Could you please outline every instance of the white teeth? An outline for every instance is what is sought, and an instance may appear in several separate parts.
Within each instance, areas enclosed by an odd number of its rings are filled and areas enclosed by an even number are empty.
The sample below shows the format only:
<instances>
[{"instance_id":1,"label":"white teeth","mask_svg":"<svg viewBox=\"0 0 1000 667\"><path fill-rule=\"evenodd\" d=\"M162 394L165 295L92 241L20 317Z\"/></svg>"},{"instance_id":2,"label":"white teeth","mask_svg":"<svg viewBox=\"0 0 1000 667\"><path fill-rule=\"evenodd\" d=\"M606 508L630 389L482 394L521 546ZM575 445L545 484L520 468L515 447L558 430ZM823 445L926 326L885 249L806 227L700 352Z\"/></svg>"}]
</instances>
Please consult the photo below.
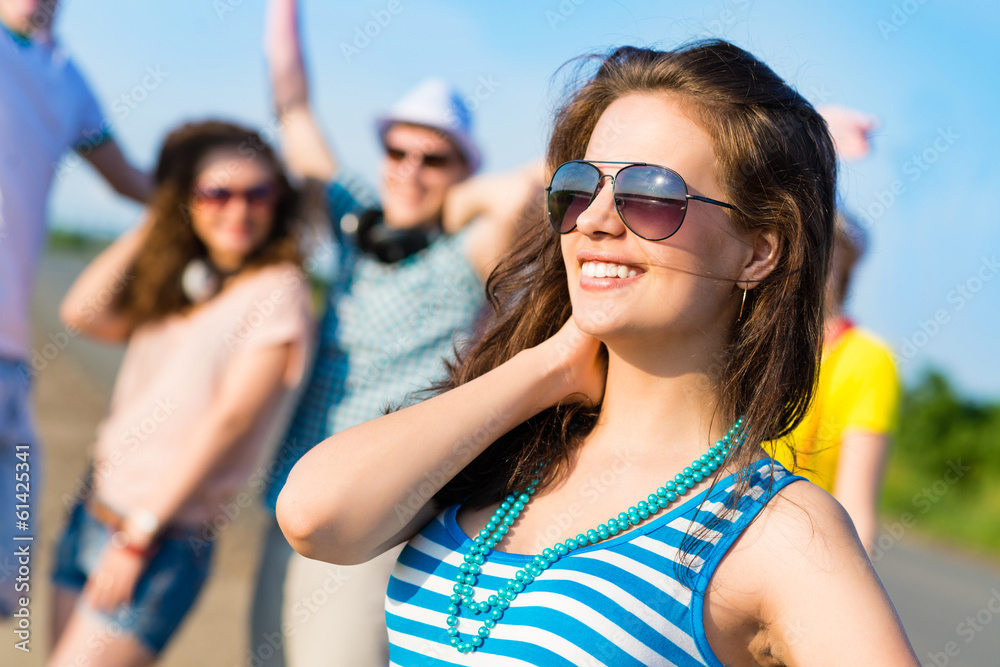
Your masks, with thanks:
<instances>
[{"instance_id":1,"label":"white teeth","mask_svg":"<svg viewBox=\"0 0 1000 667\"><path fill-rule=\"evenodd\" d=\"M609 263L588 261L582 264L581 271L584 276L598 278L617 278L622 279L635 277L638 273L636 269L623 265Z\"/></svg>"}]
</instances>

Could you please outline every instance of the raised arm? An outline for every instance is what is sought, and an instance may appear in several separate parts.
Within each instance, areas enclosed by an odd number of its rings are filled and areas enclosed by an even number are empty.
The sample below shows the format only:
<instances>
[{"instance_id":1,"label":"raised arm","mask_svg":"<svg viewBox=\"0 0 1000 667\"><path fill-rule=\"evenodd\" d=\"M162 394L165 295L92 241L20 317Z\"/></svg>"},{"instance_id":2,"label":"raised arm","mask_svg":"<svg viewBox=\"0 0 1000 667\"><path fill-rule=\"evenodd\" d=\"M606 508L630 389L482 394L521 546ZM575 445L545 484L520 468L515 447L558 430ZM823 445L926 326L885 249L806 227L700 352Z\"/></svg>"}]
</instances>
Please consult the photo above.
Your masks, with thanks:
<instances>
[{"instance_id":1,"label":"raised arm","mask_svg":"<svg viewBox=\"0 0 1000 667\"><path fill-rule=\"evenodd\" d=\"M470 223L474 225L469 234L465 253L484 281L520 234L545 217L544 165L540 162L532 162L512 171L473 177L453 187L448 193L443 216L443 228L448 233L453 233Z\"/></svg>"},{"instance_id":2,"label":"raised arm","mask_svg":"<svg viewBox=\"0 0 1000 667\"><path fill-rule=\"evenodd\" d=\"M268 8L266 50L275 110L282 129L282 141L285 160L290 170L303 177L328 182L333 178L338 169L337 161L324 137L310 106L308 82L302 52L298 24L297 0L271 0Z\"/></svg>"},{"instance_id":3,"label":"raised arm","mask_svg":"<svg viewBox=\"0 0 1000 667\"><path fill-rule=\"evenodd\" d=\"M149 175L136 169L126 159L117 143L113 139L109 139L93 150L87 153L86 158L95 168L109 185L119 194L140 203L145 203L151 194L152 183Z\"/></svg>"},{"instance_id":4,"label":"raised arm","mask_svg":"<svg viewBox=\"0 0 1000 667\"><path fill-rule=\"evenodd\" d=\"M69 289L60 306L60 318L67 327L72 327L90 337L106 342L122 342L128 338L132 330L130 321L113 307L114 298L131 279L130 269L148 234L152 221L148 219L136 228L124 233L87 266Z\"/></svg>"},{"instance_id":5,"label":"raised arm","mask_svg":"<svg viewBox=\"0 0 1000 667\"><path fill-rule=\"evenodd\" d=\"M871 135L878 126L878 121L875 117L851 108L834 105L825 105L817 108L827 123L829 131L834 141L837 153L844 161L854 161L867 157L871 150Z\"/></svg>"},{"instance_id":6,"label":"raised arm","mask_svg":"<svg viewBox=\"0 0 1000 667\"><path fill-rule=\"evenodd\" d=\"M555 336L536 348L525 350L506 363L467 384L416 405L348 429L313 447L294 467L277 501L277 519L290 544L306 557L342 564L362 563L412 536L434 513L432 496L503 433L570 394L579 393L596 402L603 394L605 372L597 340L582 334L571 320Z\"/></svg>"}]
</instances>

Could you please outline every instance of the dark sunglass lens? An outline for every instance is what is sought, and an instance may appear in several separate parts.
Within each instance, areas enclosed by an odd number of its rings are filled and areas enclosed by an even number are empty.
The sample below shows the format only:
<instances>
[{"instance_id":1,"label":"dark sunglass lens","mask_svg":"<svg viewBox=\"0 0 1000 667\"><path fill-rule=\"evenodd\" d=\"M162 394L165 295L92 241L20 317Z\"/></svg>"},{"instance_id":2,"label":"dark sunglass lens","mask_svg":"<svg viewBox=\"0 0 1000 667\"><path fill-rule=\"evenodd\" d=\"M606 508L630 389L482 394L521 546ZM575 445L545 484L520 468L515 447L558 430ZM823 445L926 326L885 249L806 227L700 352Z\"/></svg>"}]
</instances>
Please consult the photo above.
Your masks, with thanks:
<instances>
[{"instance_id":1,"label":"dark sunglass lens","mask_svg":"<svg viewBox=\"0 0 1000 667\"><path fill-rule=\"evenodd\" d=\"M451 161L450 156L443 154L424 154L422 162L425 167L438 169L446 167Z\"/></svg>"},{"instance_id":2,"label":"dark sunglass lens","mask_svg":"<svg viewBox=\"0 0 1000 667\"><path fill-rule=\"evenodd\" d=\"M628 227L637 235L648 240L662 240L676 233L683 220L687 203L685 187L679 176L665 168L649 166L632 166L624 169L616 176L615 192L618 209Z\"/></svg>"},{"instance_id":3,"label":"dark sunglass lens","mask_svg":"<svg viewBox=\"0 0 1000 667\"><path fill-rule=\"evenodd\" d=\"M247 202L252 203L264 202L271 199L275 193L275 189L271 184L255 186L246 192Z\"/></svg>"},{"instance_id":4,"label":"dark sunglass lens","mask_svg":"<svg viewBox=\"0 0 1000 667\"><path fill-rule=\"evenodd\" d=\"M199 199L215 203L227 203L232 196L232 192L230 190L223 188L200 188L196 190L196 195Z\"/></svg>"},{"instance_id":5,"label":"dark sunglass lens","mask_svg":"<svg viewBox=\"0 0 1000 667\"><path fill-rule=\"evenodd\" d=\"M579 215L589 206L594 194L600 171L591 165L584 163L566 163L556 170L551 183L548 201L550 223L557 232L564 234L575 228Z\"/></svg>"}]
</instances>

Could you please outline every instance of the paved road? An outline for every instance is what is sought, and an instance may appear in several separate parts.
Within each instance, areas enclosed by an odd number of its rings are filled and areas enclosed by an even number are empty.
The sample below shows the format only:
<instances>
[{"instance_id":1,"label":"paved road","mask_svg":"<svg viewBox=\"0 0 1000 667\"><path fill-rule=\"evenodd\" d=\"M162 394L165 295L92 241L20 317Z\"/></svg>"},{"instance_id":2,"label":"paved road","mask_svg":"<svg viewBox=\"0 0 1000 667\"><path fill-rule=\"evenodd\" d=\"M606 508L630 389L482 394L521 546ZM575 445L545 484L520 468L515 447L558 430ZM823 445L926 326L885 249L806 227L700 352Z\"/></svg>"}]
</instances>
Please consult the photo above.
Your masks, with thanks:
<instances>
[{"instance_id":1,"label":"paved road","mask_svg":"<svg viewBox=\"0 0 1000 667\"><path fill-rule=\"evenodd\" d=\"M106 391L110 392L123 351L122 346L102 344L68 332L58 319L58 306L69 287L82 269L84 264L80 253L62 252L50 252L44 257L35 294L33 313L34 338L36 342L29 361L39 375L55 360L54 356L69 352L90 377Z\"/></svg>"},{"instance_id":2,"label":"paved road","mask_svg":"<svg viewBox=\"0 0 1000 667\"><path fill-rule=\"evenodd\" d=\"M875 565L901 617L922 665L926 667L1000 667L1000 564L977 559L940 547L909 541L905 539L886 550Z\"/></svg>"},{"instance_id":3,"label":"paved road","mask_svg":"<svg viewBox=\"0 0 1000 667\"><path fill-rule=\"evenodd\" d=\"M994 562L975 558L904 535L899 539L887 534L882 540L883 548L876 560L876 567L898 610L923 667L1000 667L1000 559ZM56 304L82 266L79 257L51 252L45 259L40 281L35 315L36 337L40 345L53 344L51 348L38 347L39 363L56 363L46 358L56 351L70 354L94 383L106 394L110 389L121 353L120 349L69 337L56 318ZM215 612L224 607L222 598L236 590L242 603L237 615L244 614L253 559L244 547L242 556L232 553L233 579L228 587L218 586L203 600L198 621L211 624L209 609ZM253 525L259 525L259 518L255 516L239 530L244 545L254 542ZM168 663L185 664L191 648L177 646ZM179 638L178 643L193 640L195 633L211 636L211 631L204 627ZM224 652L219 664L234 653ZM235 643L240 633L235 631L236 636L229 635Z\"/></svg>"}]
</instances>

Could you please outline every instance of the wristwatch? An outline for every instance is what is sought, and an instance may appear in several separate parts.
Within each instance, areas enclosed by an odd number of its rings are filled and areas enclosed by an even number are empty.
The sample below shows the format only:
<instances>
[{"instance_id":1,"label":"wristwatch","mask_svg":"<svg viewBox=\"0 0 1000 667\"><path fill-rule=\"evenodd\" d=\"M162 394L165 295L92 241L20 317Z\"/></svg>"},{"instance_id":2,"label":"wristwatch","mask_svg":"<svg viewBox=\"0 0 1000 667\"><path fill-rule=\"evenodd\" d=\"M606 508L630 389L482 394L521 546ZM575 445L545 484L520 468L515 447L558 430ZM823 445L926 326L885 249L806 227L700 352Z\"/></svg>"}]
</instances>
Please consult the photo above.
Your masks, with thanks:
<instances>
[{"instance_id":1,"label":"wristwatch","mask_svg":"<svg viewBox=\"0 0 1000 667\"><path fill-rule=\"evenodd\" d=\"M156 515L148 510L140 508L129 513L126 517L126 522L148 537L148 541L152 541L160 529L160 524Z\"/></svg>"},{"instance_id":2,"label":"wristwatch","mask_svg":"<svg viewBox=\"0 0 1000 667\"><path fill-rule=\"evenodd\" d=\"M111 537L112 545L141 557L149 557L156 549L156 537L160 529L159 521L155 514L147 510L140 508L129 513L122 522L120 527ZM132 534L125 530L126 525L132 529ZM144 545L139 546L133 542ZM136 539L132 540L135 534Z\"/></svg>"}]
</instances>

